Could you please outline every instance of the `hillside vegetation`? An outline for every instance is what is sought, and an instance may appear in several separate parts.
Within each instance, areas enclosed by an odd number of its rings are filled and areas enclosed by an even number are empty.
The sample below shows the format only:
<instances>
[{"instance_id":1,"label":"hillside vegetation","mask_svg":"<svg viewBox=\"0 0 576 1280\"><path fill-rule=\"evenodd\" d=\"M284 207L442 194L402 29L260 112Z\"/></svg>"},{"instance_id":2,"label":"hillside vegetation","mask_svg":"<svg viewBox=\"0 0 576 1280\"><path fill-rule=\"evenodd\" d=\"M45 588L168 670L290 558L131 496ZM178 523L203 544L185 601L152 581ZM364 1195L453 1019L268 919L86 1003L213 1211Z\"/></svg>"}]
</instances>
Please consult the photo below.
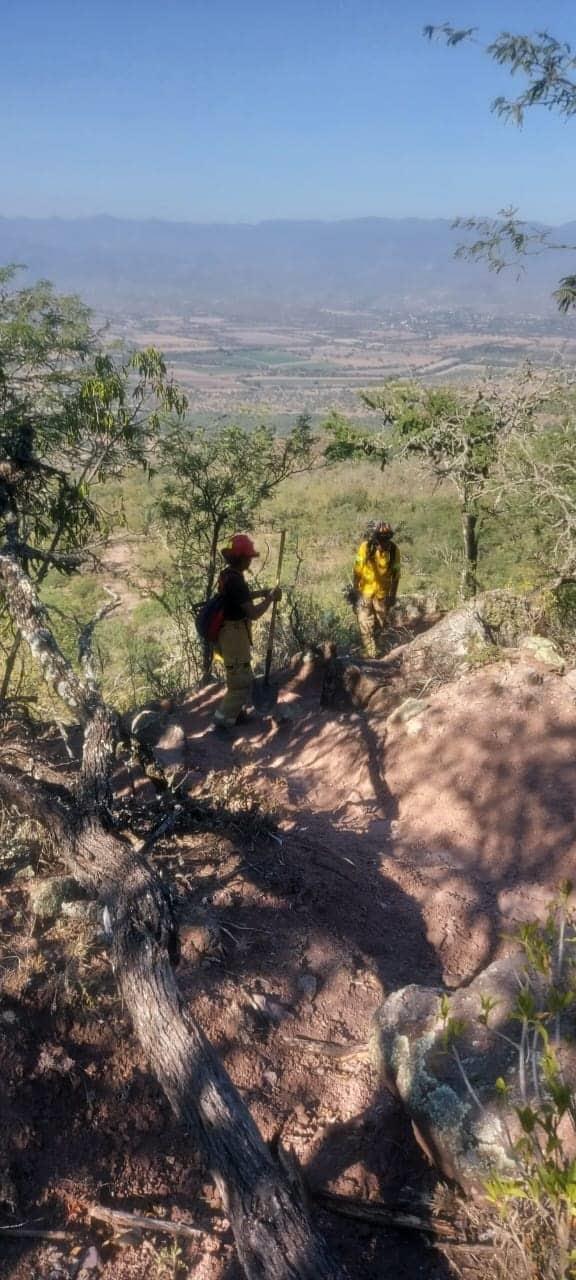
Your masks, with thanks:
<instances>
[{"instance_id":1,"label":"hillside vegetation","mask_svg":"<svg viewBox=\"0 0 576 1280\"><path fill-rule=\"evenodd\" d=\"M368 522L376 517L388 518L397 530L402 557L401 595L434 599L441 608L453 607L459 598L462 567L460 517L457 500L447 483L436 484L416 460L393 462L383 471L373 462L342 462L288 480L258 514L253 528L265 562L256 575L264 583L272 581L279 530L288 529L284 585L289 590L280 612L289 633L290 604L295 598L303 620L303 632L292 638L294 646L332 636L346 648L357 644L354 614L342 593L350 581L355 551ZM170 573L171 556L157 510L164 476L149 477L134 469L122 481L103 484L98 499L107 516L110 545L102 552L103 569L69 579L51 571L42 589L43 600L57 608L53 626L64 642L73 645L75 618L85 623L107 599L104 584L119 592L124 607L102 622L97 634L106 687L114 688L124 706L177 689L181 670L175 650L179 641L157 596L163 576ZM479 590L507 587L519 594L543 587L554 574L539 512L520 502L503 517L489 511L484 516L479 567ZM278 658L287 657L288 636ZM196 590L195 600L203 599L202 590Z\"/></svg>"},{"instance_id":2,"label":"hillside vegetation","mask_svg":"<svg viewBox=\"0 0 576 1280\"><path fill-rule=\"evenodd\" d=\"M373 1222L431 1235L437 1249L484 1246L523 1261L522 1280L564 1280L572 1247L574 1190L572 1056L563 1031L575 1000L569 884L543 921L543 906L567 872L573 839L574 656L576 505L574 394L570 378L554 369L450 388L392 381L364 393L356 416L315 421L304 410L279 433L269 422L225 420L199 425L159 351L104 348L84 306L43 284L20 290L8 268L0 274L0 558L3 750L0 765L0 918L5 936L1 1052L9 1092L0 1194L15 1234L13 1280L29 1275L26 1216L47 1205L57 1222L81 1221L89 1258L111 1280L187 1271L197 1250L207 1280L222 1280L237 1263L248 1280L316 1280L441 1274L418 1246L381 1249ZM215 591L224 540L243 528L260 544L259 578L274 582L280 531L289 533L271 704L236 736L210 732L221 691L211 678L212 655L195 634L195 604ZM375 516L392 521L402 553L401 595L379 659L359 659L355 617L343 595L358 541ZM505 973L512 995L493 1041L508 1045L498 1081L486 1075L489 1052L469 1058L478 1036L450 1011L453 988L470 978L502 984ZM372 1127L378 1146L399 1148L397 1183L404 1194L412 1171L427 1192L416 1220L375 1200L378 1192L392 1202L394 1177L368 1137ZM448 1220L438 1218L438 1174L488 1191L495 1206L482 1218L451 1205ZM118 1211L102 1200L133 1199L138 1187L153 1209L120 1246L116 1233L92 1245L93 1220L119 1226ZM374 1083L367 1061L349 1090L306 1062L327 1043L343 1059L376 1050ZM405 1033L401 984L429 1007L441 1065L423 1059L429 1032ZM542 919L522 934L530 971L503 968L502 930L526 911ZM331 1229L312 1206L334 1214L367 1216L369 1231ZM55 1274L70 1280L79 1271L64 1230ZM144 1247L140 1231L175 1236L172 1253ZM161 1128L171 1132L175 1150L158 1173ZM421 1169L408 1120L437 1173ZM175 1216L177 1185L185 1216L193 1204L202 1228ZM398 1046L423 1074L413 1091ZM502 1125L493 1110L498 1089L509 1110ZM30 1158L44 1141L52 1152L47 1166ZM32 1244L38 1275L53 1262ZM256 637L255 667L262 666L264 627ZM40 1098L48 1100L49 1122L36 1118ZM496 998L478 1016L486 1031ZM454 1106L463 1122L454 1147ZM287 1140L306 1168L284 1153Z\"/></svg>"}]
</instances>

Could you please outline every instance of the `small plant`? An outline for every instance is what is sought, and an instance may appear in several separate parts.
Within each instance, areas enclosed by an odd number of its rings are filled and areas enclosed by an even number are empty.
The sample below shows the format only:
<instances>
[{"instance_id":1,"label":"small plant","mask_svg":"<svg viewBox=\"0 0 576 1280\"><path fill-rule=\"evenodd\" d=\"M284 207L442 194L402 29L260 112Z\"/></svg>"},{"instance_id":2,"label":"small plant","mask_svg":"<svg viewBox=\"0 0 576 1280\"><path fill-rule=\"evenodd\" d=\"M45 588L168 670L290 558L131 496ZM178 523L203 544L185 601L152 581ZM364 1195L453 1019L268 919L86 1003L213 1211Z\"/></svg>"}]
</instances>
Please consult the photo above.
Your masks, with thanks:
<instances>
[{"instance_id":1,"label":"small plant","mask_svg":"<svg viewBox=\"0 0 576 1280\"><path fill-rule=\"evenodd\" d=\"M466 660L467 667L471 670L477 670L501 661L504 656L503 650L497 645L477 641L470 643Z\"/></svg>"},{"instance_id":2,"label":"small plant","mask_svg":"<svg viewBox=\"0 0 576 1280\"><path fill-rule=\"evenodd\" d=\"M187 1272L183 1250L176 1240L169 1244L156 1248L149 1243L148 1249L151 1255L154 1269L154 1273L158 1280L176 1280Z\"/></svg>"},{"instance_id":3,"label":"small plant","mask_svg":"<svg viewBox=\"0 0 576 1280\"><path fill-rule=\"evenodd\" d=\"M477 1230L490 1233L494 1244L492 1275L520 1280L572 1280L576 1275L576 1098L563 1073L565 1021L576 1009L576 919L569 907L572 885L566 882L550 909L544 924L533 922L522 924L516 935L522 945L526 964L512 1013L512 1023L519 1027L516 1038L492 1028L493 1035L505 1039L515 1051L517 1066L512 1078L495 1080L496 1097L514 1121L517 1136L509 1140L514 1166L510 1173L495 1173L484 1182L487 1206L477 1219L474 1208L469 1211ZM467 1024L451 1016L449 997L443 996L440 1007L445 1051L454 1057L468 1092L478 1107L484 1106L472 1086L457 1046ZM482 998L478 1022L487 1027L498 1002L491 997Z\"/></svg>"},{"instance_id":4,"label":"small plant","mask_svg":"<svg viewBox=\"0 0 576 1280\"><path fill-rule=\"evenodd\" d=\"M355 615L343 599L331 605L322 605L312 594L302 590L286 591L280 615L277 639L277 661L281 665L289 660L295 652L315 651L329 641L335 643L339 651L346 652L358 644L358 630Z\"/></svg>"}]
</instances>

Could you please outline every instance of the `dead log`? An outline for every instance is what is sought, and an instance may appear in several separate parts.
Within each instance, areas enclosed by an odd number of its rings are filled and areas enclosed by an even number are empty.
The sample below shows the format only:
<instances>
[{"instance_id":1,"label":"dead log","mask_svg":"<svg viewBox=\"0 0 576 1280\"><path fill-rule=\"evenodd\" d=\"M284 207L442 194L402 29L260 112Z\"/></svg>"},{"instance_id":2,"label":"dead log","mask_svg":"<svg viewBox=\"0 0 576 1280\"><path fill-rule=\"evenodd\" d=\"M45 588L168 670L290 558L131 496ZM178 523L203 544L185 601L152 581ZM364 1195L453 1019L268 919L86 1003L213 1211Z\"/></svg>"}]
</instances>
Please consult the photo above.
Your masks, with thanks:
<instances>
[{"instance_id":1,"label":"dead log","mask_svg":"<svg viewBox=\"0 0 576 1280\"><path fill-rule=\"evenodd\" d=\"M204 1033L184 1007L172 969L178 958L178 936L170 893L145 859L112 830L107 819L110 776L119 721L94 688L87 688L58 649L30 580L9 554L0 554L0 579L8 606L46 679L84 723L83 764L76 794L0 770L0 798L39 820L50 833L72 873L107 906L111 918L113 966L122 997L147 1060L181 1124L186 1128L215 1180L231 1225L240 1262L249 1280L344 1280L344 1272L330 1259L324 1242L309 1220L302 1188L265 1144L249 1112Z\"/></svg>"}]
</instances>

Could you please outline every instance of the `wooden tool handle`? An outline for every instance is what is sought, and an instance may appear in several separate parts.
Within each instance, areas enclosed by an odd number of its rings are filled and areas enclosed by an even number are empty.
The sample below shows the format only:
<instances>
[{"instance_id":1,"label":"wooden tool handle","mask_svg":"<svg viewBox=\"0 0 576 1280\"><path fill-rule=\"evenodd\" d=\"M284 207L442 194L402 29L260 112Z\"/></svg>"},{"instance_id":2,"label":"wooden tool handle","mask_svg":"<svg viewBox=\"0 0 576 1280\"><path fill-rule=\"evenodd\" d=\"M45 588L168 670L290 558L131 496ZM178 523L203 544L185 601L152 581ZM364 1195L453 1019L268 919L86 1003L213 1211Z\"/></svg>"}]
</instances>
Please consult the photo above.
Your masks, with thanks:
<instances>
[{"instance_id":1,"label":"wooden tool handle","mask_svg":"<svg viewBox=\"0 0 576 1280\"><path fill-rule=\"evenodd\" d=\"M270 676L273 654L274 635L275 631L277 608L278 601L274 600L272 607L265 664L264 684L268 686ZM286 536L286 530L282 530L280 537L280 543L277 570L276 587L280 586L280 581L282 569Z\"/></svg>"}]
</instances>

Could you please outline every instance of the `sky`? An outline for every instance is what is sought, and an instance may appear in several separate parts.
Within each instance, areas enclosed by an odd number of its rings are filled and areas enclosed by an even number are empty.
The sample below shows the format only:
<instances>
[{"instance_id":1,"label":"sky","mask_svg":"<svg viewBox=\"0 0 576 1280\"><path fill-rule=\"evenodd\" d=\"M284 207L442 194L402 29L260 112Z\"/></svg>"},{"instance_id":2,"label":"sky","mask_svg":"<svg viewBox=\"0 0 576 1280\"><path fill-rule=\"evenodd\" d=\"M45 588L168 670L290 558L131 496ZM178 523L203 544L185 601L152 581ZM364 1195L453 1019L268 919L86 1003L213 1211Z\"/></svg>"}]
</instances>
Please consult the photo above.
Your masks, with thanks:
<instances>
[{"instance_id":1,"label":"sky","mask_svg":"<svg viewBox=\"0 0 576 1280\"><path fill-rule=\"evenodd\" d=\"M247 222L283 218L337 219L361 216L451 217L469 214L492 214L505 205L517 205L525 216L555 223L576 219L576 121L564 122L538 109L530 113L522 132L490 115L490 102L497 93L510 93L517 83L490 62L479 45L449 50L422 37L424 23L448 20L458 26L477 25L486 41L503 29L526 32L545 29L576 44L576 4L569 0L154 0L0 0L0 118L1 122L0 215L29 217L110 215L201 222Z\"/></svg>"}]
</instances>

